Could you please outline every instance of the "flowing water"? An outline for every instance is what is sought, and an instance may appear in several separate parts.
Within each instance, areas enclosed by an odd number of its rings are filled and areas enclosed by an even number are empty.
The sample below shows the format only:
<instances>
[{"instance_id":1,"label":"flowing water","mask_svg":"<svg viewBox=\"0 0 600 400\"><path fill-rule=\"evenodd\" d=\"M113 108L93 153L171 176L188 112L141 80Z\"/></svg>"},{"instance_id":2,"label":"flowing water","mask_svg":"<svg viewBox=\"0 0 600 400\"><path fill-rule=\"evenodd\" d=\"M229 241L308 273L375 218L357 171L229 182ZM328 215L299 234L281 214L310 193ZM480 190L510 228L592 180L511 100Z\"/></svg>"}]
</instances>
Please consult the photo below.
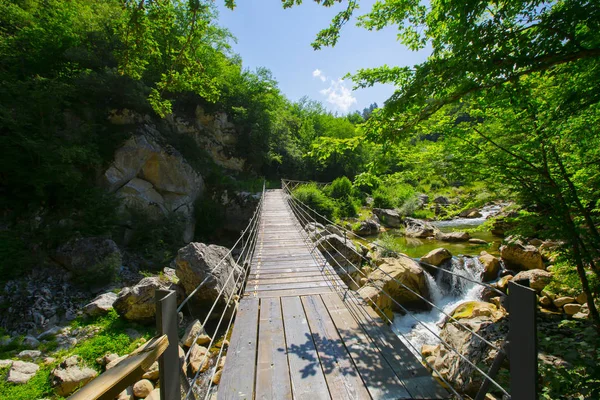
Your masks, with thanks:
<instances>
[{"instance_id":1,"label":"flowing water","mask_svg":"<svg viewBox=\"0 0 600 400\"><path fill-rule=\"evenodd\" d=\"M436 335L439 335L441 323L447 318L445 314L449 314L462 302L481 299L482 286L460 277L465 277L479 283L483 266L476 257L454 257L444 265L448 270L452 271L454 275L442 271L438 271L435 278L426 271L431 300L439 309L434 308L430 311L403 315L397 313L394 319L393 328L400 338L414 354L420 357L421 348L423 344L434 345L440 342Z\"/></svg>"}]
</instances>

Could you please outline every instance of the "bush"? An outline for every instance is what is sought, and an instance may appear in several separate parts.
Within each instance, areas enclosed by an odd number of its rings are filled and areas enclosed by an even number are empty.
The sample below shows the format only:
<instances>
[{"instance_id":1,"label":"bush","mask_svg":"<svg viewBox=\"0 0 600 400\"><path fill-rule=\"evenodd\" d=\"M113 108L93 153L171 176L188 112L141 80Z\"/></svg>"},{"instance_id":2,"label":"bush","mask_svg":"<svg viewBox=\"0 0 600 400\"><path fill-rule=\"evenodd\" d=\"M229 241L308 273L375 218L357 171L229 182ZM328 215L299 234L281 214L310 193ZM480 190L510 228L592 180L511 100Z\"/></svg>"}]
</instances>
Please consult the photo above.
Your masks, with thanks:
<instances>
[{"instance_id":1,"label":"bush","mask_svg":"<svg viewBox=\"0 0 600 400\"><path fill-rule=\"evenodd\" d=\"M292 192L295 198L329 220L333 220L336 216L337 212L336 206L333 200L329 198L313 183L309 184L301 185Z\"/></svg>"},{"instance_id":2,"label":"bush","mask_svg":"<svg viewBox=\"0 0 600 400\"><path fill-rule=\"evenodd\" d=\"M421 205L419 198L417 196L413 196L404 201L404 203L400 206L399 210L399 214L403 216L412 216L414 215L416 211L418 211Z\"/></svg>"},{"instance_id":3,"label":"bush","mask_svg":"<svg viewBox=\"0 0 600 400\"><path fill-rule=\"evenodd\" d=\"M413 187L409 185L397 183L392 185L382 185L373 192L374 207L381 208L395 208L402 204L415 194Z\"/></svg>"},{"instance_id":4,"label":"bush","mask_svg":"<svg viewBox=\"0 0 600 400\"><path fill-rule=\"evenodd\" d=\"M344 176L345 177L336 178L332 183L327 189L327 194L331 197L335 199L342 199L350 197L352 193L352 184L348 178Z\"/></svg>"},{"instance_id":5,"label":"bush","mask_svg":"<svg viewBox=\"0 0 600 400\"><path fill-rule=\"evenodd\" d=\"M349 197L345 197L337 201L338 213L338 217L342 218L355 217L358 215L359 206L354 198Z\"/></svg>"},{"instance_id":6,"label":"bush","mask_svg":"<svg viewBox=\"0 0 600 400\"><path fill-rule=\"evenodd\" d=\"M357 175L354 180L353 185L354 189L360 192L370 194L375 190L381 185L381 179L375 175L367 172L362 173Z\"/></svg>"}]
</instances>

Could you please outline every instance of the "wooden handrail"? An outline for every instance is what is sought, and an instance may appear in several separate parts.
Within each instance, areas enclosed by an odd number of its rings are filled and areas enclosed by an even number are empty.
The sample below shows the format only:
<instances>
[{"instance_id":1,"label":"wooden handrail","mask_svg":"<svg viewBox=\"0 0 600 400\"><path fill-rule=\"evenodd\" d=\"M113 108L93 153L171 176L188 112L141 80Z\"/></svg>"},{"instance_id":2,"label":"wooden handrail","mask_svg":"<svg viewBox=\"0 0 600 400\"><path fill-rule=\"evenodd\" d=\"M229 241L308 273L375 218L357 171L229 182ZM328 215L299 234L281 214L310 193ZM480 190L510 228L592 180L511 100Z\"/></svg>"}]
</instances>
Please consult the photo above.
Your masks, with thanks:
<instances>
[{"instance_id":1,"label":"wooden handrail","mask_svg":"<svg viewBox=\"0 0 600 400\"><path fill-rule=\"evenodd\" d=\"M140 379L144 374L168 347L169 343L167 335L154 338L134 351L126 358L120 362L114 367L106 371L90 382L67 399L71 400L114 399L120 393Z\"/></svg>"}]
</instances>

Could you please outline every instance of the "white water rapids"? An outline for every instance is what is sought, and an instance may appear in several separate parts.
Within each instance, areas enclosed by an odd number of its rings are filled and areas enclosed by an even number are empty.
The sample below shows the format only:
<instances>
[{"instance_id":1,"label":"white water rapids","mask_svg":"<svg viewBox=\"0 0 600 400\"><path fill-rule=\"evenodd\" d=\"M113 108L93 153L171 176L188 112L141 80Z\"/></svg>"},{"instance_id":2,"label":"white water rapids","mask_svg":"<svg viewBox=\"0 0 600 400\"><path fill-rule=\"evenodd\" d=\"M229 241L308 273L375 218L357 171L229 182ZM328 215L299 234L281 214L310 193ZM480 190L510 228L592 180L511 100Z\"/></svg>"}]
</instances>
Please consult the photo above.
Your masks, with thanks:
<instances>
[{"instance_id":1,"label":"white water rapids","mask_svg":"<svg viewBox=\"0 0 600 400\"><path fill-rule=\"evenodd\" d=\"M448 317L443 313L449 314L461 303L466 301L479 300L483 287L460 277L465 277L480 283L483 267L477 257L454 257L448 267L455 275L438 270L436 278L426 272L427 280L430 292L431 302L444 311L444 313L434 307L429 311L403 315L399 314L395 315L393 326L394 331L413 353L420 358L421 347L425 344L432 345L439 344L439 339L434 335L439 335L441 322Z\"/></svg>"}]
</instances>

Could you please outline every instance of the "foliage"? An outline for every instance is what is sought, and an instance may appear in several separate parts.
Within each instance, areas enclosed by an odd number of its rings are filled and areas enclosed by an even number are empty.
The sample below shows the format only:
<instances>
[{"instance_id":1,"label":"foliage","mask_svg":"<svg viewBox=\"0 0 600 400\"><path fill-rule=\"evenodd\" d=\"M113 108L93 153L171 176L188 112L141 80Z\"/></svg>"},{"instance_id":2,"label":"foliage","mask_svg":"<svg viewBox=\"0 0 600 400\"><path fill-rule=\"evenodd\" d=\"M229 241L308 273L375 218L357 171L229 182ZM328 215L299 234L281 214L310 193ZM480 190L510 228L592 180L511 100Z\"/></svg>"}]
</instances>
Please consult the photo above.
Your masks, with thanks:
<instances>
[{"instance_id":1,"label":"foliage","mask_svg":"<svg viewBox=\"0 0 600 400\"><path fill-rule=\"evenodd\" d=\"M355 176L353 184L354 189L358 191L363 193L370 194L381 185L381 179L376 175L368 172L364 172Z\"/></svg>"},{"instance_id":2,"label":"foliage","mask_svg":"<svg viewBox=\"0 0 600 400\"><path fill-rule=\"evenodd\" d=\"M395 182L396 183L389 182L389 184L383 184L373 192L374 207L381 208L394 208L398 207L414 195L414 190L411 185Z\"/></svg>"},{"instance_id":3,"label":"foliage","mask_svg":"<svg viewBox=\"0 0 600 400\"><path fill-rule=\"evenodd\" d=\"M342 199L350 197L352 193L352 184L348 178L344 176L345 177L336 178L327 188L326 193L331 197L335 199Z\"/></svg>"},{"instance_id":4,"label":"foliage","mask_svg":"<svg viewBox=\"0 0 600 400\"><path fill-rule=\"evenodd\" d=\"M337 217L337 211L335 202L324 194L314 183L309 183L311 184L300 185L293 191L293 195L296 199L310 208L320 215L330 220L332 220ZM312 215L318 220L320 220L317 215ZM320 221L326 223L328 222L322 221Z\"/></svg>"}]
</instances>

